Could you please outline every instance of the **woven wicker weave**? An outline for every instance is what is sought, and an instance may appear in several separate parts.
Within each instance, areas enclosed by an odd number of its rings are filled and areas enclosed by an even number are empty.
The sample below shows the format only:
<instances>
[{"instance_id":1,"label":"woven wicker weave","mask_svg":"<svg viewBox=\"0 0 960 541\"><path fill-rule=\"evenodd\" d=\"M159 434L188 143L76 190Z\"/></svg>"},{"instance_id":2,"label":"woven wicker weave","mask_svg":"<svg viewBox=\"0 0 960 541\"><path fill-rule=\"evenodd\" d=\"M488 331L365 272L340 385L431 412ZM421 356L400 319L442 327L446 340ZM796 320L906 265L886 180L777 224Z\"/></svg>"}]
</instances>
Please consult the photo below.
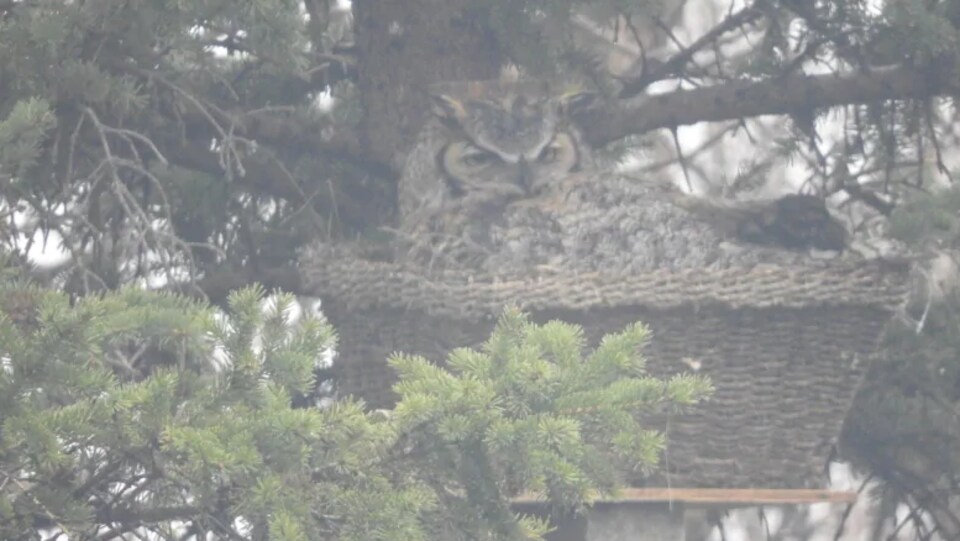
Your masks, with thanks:
<instances>
[{"instance_id":1,"label":"woven wicker weave","mask_svg":"<svg viewBox=\"0 0 960 541\"><path fill-rule=\"evenodd\" d=\"M791 269L764 266L610 276L599 273L533 276L522 280L479 280L464 273L450 272L429 277L393 264L306 255L302 264L311 271L303 274L305 288L323 298L323 309L340 333L339 355L335 370L341 392L360 396L373 408L389 407L395 399L390 390L394 376L383 360L393 351L402 351L441 361L452 347L477 345L487 338L505 303L520 305L538 321L557 318L582 325L592 343L604 334L641 319L654 331L646 352L651 373L663 376L699 366L717 388L713 399L690 413L674 419L650 419L669 434L662 476L642 481L647 484L698 487L800 488L820 485L824 466L864 370L893 311L906 297L908 266L866 262Z\"/></svg>"}]
</instances>

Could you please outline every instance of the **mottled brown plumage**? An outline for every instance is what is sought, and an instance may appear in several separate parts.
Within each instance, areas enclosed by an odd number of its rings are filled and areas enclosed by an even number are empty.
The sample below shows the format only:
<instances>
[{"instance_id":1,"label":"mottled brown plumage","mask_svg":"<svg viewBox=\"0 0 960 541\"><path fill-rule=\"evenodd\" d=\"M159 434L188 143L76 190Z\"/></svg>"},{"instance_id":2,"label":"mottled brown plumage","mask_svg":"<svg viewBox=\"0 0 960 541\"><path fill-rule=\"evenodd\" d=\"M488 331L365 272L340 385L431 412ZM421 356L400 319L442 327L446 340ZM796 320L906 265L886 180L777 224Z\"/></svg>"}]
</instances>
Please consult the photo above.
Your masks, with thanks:
<instances>
[{"instance_id":1,"label":"mottled brown plumage","mask_svg":"<svg viewBox=\"0 0 960 541\"><path fill-rule=\"evenodd\" d=\"M768 202L717 201L684 195L659 183L599 170L569 113L589 100L583 92L559 92L544 83L528 81L518 83L482 82L439 85L433 94L434 114L408 157L398 189L401 245L399 259L428 267L463 268L504 276L548 269L559 271L634 271L751 265L761 263L798 264L807 259L803 248L842 249L847 234L818 199L807 196L791 196Z\"/></svg>"},{"instance_id":2,"label":"mottled brown plumage","mask_svg":"<svg viewBox=\"0 0 960 541\"><path fill-rule=\"evenodd\" d=\"M721 201L689 195L677 195L675 199L678 205L690 211L695 215L711 223L721 231L745 242L760 245L802 250L813 248L821 250L843 251L847 247L848 235L842 223L831 215L822 199L807 194L789 194L773 199L742 201Z\"/></svg>"},{"instance_id":3,"label":"mottled brown plumage","mask_svg":"<svg viewBox=\"0 0 960 541\"><path fill-rule=\"evenodd\" d=\"M488 233L487 226L499 220L509 203L537 196L576 171L593 170L592 156L569 117L571 109L583 106L590 94L577 91L560 91L541 81L502 82L497 81L436 84L432 91L433 116L423 130L407 159L398 189L399 229L411 242L410 253L462 260L483 257L481 246Z\"/></svg>"}]
</instances>

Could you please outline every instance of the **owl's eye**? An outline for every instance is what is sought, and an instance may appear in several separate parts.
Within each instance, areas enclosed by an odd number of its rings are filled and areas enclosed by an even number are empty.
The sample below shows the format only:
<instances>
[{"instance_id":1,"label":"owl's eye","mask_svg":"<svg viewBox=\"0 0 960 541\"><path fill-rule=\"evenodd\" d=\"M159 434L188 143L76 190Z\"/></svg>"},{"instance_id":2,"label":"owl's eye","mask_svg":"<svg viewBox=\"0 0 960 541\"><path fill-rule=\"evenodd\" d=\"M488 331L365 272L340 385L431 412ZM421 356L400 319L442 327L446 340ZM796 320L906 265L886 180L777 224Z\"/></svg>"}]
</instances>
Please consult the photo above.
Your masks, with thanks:
<instances>
[{"instance_id":1,"label":"owl's eye","mask_svg":"<svg viewBox=\"0 0 960 541\"><path fill-rule=\"evenodd\" d=\"M460 158L463 164L470 167L478 167L490 164L496 159L496 156L490 153L477 151L465 154Z\"/></svg>"},{"instance_id":2,"label":"owl's eye","mask_svg":"<svg viewBox=\"0 0 960 541\"><path fill-rule=\"evenodd\" d=\"M537 160L543 163L548 163L556 161L559 158L561 150L558 146L546 146L541 152Z\"/></svg>"}]
</instances>

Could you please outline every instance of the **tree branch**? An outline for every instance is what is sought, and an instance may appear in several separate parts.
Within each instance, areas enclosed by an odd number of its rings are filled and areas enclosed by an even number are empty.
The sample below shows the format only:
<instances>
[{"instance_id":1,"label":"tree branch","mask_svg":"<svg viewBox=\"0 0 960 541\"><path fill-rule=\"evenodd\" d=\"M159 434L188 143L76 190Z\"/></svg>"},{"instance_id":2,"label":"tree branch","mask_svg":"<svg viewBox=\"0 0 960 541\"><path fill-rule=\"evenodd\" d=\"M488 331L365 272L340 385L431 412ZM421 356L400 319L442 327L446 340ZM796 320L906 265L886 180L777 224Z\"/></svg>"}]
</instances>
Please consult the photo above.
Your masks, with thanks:
<instances>
[{"instance_id":1,"label":"tree branch","mask_svg":"<svg viewBox=\"0 0 960 541\"><path fill-rule=\"evenodd\" d=\"M710 87L679 91L651 96L636 106L609 107L585 113L582 118L586 137L595 145L602 145L630 135L640 134L659 128L774 114L786 114L798 109L811 109L895 99L917 99L960 91L960 81L953 72L900 66L875 68L865 72L836 75L790 75L762 81L737 81Z\"/></svg>"},{"instance_id":2,"label":"tree branch","mask_svg":"<svg viewBox=\"0 0 960 541\"><path fill-rule=\"evenodd\" d=\"M296 204L311 203L322 216L337 216L337 223L348 229L360 230L377 222L377 217L383 218L382 207L393 203L386 201L376 201L372 199L374 193L390 193L386 179L379 189L371 190L369 185L349 181L349 175L333 178L328 183L322 179L299 187L296 182L277 160L263 159L258 156L250 156L243 160L245 174L241 177L236 177L232 180L249 192L285 200ZM189 140L178 144L164 145L169 161L177 166L202 172L218 178L225 173L217 155L203 146ZM332 160L339 157L331 156Z\"/></svg>"},{"instance_id":3,"label":"tree branch","mask_svg":"<svg viewBox=\"0 0 960 541\"><path fill-rule=\"evenodd\" d=\"M96 521L104 523L133 523L147 524L177 520L186 520L201 513L199 508L187 506L179 507L139 509L117 508L106 508L98 510L96 514Z\"/></svg>"},{"instance_id":4,"label":"tree branch","mask_svg":"<svg viewBox=\"0 0 960 541\"><path fill-rule=\"evenodd\" d=\"M330 157L368 171L375 176L386 177L398 176L398 172L392 170L386 165L371 160L356 134L337 131L331 126L326 127L311 123L292 117L286 117L269 113L243 113L237 114L208 110L207 113L214 116L214 120L221 126L232 128L232 133L269 146ZM187 133L216 136L209 117L201 111L189 111L181 117L185 125Z\"/></svg>"},{"instance_id":5,"label":"tree branch","mask_svg":"<svg viewBox=\"0 0 960 541\"><path fill-rule=\"evenodd\" d=\"M203 103L191 93L166 78L162 73L145 69L121 59L107 62L110 68L131 75L154 81L176 94L186 111L173 120L183 122L186 133L201 139L211 137L223 137L225 133L241 136L259 143L286 149L292 149L329 156L366 170L377 176L388 177L398 176L399 172L391 170L387 165L372 161L356 133L345 133L343 129L334 132L333 126L319 126L291 116L285 117L268 110L234 112L221 109L208 102Z\"/></svg>"},{"instance_id":6,"label":"tree branch","mask_svg":"<svg viewBox=\"0 0 960 541\"><path fill-rule=\"evenodd\" d=\"M625 99L635 96L640 93L651 84L679 72L693 59L694 55L708 46L725 33L753 22L764 15L760 10L752 6L749 6L729 16L689 46L684 48L662 64L652 69L647 69L646 58L643 59L644 65L642 71L635 77L623 81L623 85L619 97Z\"/></svg>"}]
</instances>

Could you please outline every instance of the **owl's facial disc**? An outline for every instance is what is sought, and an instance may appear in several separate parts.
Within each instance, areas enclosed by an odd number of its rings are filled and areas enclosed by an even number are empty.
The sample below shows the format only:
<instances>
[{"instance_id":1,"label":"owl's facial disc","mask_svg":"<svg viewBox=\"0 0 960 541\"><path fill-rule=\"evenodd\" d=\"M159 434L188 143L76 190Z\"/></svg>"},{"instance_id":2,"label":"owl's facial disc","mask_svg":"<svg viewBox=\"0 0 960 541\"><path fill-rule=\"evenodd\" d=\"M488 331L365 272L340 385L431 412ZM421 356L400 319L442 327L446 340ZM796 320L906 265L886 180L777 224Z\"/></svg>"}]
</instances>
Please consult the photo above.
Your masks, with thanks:
<instances>
[{"instance_id":1,"label":"owl's facial disc","mask_svg":"<svg viewBox=\"0 0 960 541\"><path fill-rule=\"evenodd\" d=\"M551 182L575 170L579 164L579 157L575 142L568 132L559 132L552 138L523 154L518 154L507 148L485 148L467 141L458 141L445 146L438 157L439 165L447 177L455 197L468 192L486 190L519 197L540 191Z\"/></svg>"}]
</instances>

